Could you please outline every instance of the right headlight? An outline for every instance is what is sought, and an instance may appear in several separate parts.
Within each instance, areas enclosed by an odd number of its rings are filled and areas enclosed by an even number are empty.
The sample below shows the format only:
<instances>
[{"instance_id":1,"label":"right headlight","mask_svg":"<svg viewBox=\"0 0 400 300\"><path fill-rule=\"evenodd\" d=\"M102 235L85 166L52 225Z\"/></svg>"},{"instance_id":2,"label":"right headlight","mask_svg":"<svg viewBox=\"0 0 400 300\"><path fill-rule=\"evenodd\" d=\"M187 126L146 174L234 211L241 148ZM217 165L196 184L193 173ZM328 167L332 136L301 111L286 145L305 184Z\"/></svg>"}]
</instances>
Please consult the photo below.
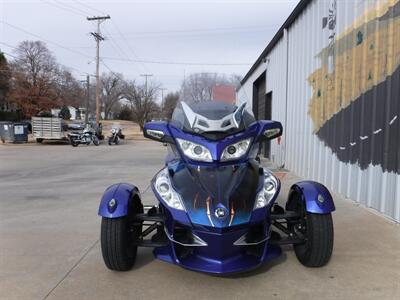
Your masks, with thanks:
<instances>
[{"instance_id":1,"label":"right headlight","mask_svg":"<svg viewBox=\"0 0 400 300\"><path fill-rule=\"evenodd\" d=\"M154 183L154 186L156 190L160 197L164 200L167 205L175 209L181 210L185 210L182 200L180 196L173 188L170 179L168 171L168 168L165 168L159 172Z\"/></svg>"},{"instance_id":2,"label":"right headlight","mask_svg":"<svg viewBox=\"0 0 400 300\"><path fill-rule=\"evenodd\" d=\"M263 189L257 194L254 209L256 209L264 207L268 205L276 193L278 188L278 181L276 177L271 173L265 170L264 171L264 182Z\"/></svg>"},{"instance_id":3,"label":"right headlight","mask_svg":"<svg viewBox=\"0 0 400 300\"><path fill-rule=\"evenodd\" d=\"M186 156L193 160L207 162L213 162L212 157L210 151L205 147L199 144L190 141L177 138L176 139L181 149Z\"/></svg>"},{"instance_id":4,"label":"right headlight","mask_svg":"<svg viewBox=\"0 0 400 300\"><path fill-rule=\"evenodd\" d=\"M251 142L251 138L248 138L227 146L224 150L221 156L221 161L228 161L238 159L246 154Z\"/></svg>"}]
</instances>

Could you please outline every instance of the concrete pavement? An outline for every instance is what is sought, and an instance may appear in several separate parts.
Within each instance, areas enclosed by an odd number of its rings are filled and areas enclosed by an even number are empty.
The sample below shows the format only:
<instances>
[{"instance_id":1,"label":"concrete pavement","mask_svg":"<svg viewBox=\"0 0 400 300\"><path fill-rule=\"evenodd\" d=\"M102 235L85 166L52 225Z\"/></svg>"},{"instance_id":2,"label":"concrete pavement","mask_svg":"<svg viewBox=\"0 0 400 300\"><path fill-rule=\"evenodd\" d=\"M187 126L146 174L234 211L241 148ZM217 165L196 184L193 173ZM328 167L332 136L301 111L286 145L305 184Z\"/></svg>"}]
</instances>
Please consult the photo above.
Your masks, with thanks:
<instances>
[{"instance_id":1,"label":"concrete pavement","mask_svg":"<svg viewBox=\"0 0 400 300\"><path fill-rule=\"evenodd\" d=\"M135 268L131 272L118 273L110 271L104 266L101 256L99 242L100 219L97 215L99 199L105 188L112 183L124 181L137 184L144 191L154 173L162 167L165 150L159 143L130 141L120 146L80 146L76 148L66 145L0 145L0 299L211 299L377 299L400 299L400 226L350 201L335 197L337 210L334 214L335 242L333 256L327 267L316 269L305 268L299 263L289 246L281 258L250 273L227 277L219 277L193 272L153 259L150 249L140 248ZM283 202L290 184L299 179L289 173L284 177L283 188L279 201ZM144 196L145 204L155 203L149 190Z\"/></svg>"}]
</instances>

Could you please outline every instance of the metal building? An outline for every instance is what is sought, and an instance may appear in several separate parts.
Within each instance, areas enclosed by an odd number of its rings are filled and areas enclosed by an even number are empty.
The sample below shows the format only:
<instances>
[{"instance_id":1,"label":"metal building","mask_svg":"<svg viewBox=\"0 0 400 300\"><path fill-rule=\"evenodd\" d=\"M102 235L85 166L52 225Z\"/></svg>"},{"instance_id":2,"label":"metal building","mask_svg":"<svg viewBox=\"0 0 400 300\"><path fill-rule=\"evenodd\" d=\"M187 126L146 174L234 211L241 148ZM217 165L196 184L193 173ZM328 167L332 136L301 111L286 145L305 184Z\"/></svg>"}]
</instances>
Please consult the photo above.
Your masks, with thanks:
<instances>
[{"instance_id":1,"label":"metal building","mask_svg":"<svg viewBox=\"0 0 400 300\"><path fill-rule=\"evenodd\" d=\"M284 167L305 178L321 181L333 191L375 209L400 223L400 0L302 0L298 5L242 80L242 86L238 91L239 102L247 101L258 119L274 119L282 122L285 133L279 142L275 140L264 147L264 154L276 164Z\"/></svg>"}]
</instances>

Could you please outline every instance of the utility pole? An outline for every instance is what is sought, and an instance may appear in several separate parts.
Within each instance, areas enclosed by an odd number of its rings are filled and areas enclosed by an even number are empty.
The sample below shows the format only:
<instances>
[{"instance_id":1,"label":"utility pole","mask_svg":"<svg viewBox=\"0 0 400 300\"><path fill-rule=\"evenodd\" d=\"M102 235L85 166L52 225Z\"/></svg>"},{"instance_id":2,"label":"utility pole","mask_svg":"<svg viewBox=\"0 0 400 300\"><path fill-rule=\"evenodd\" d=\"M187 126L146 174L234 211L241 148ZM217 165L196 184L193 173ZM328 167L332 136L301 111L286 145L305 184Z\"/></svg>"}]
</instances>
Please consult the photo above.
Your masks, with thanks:
<instances>
[{"instance_id":1,"label":"utility pole","mask_svg":"<svg viewBox=\"0 0 400 300\"><path fill-rule=\"evenodd\" d=\"M161 92L161 101L162 99L161 104L161 115L163 118L164 112L163 114L164 110L164 90L167 90L167 88L160 88Z\"/></svg>"},{"instance_id":2,"label":"utility pole","mask_svg":"<svg viewBox=\"0 0 400 300\"><path fill-rule=\"evenodd\" d=\"M100 88L99 71L100 49L100 41L104 41L104 37L101 36L100 28L100 24L107 19L111 19L109 15L106 16L88 17L87 18L88 21L97 21L97 32L91 32L91 35L95 38L96 42L96 125L99 126L100 114Z\"/></svg>"},{"instance_id":3,"label":"utility pole","mask_svg":"<svg viewBox=\"0 0 400 300\"><path fill-rule=\"evenodd\" d=\"M139 76L145 77L145 95L147 99L148 95L148 87L147 83L148 81L148 77L154 76L151 74L142 74Z\"/></svg>"},{"instance_id":4,"label":"utility pole","mask_svg":"<svg viewBox=\"0 0 400 300\"><path fill-rule=\"evenodd\" d=\"M90 75L87 75L86 79L87 89L87 96L86 94L87 98L86 100L85 117L85 127L88 122L89 107L90 93Z\"/></svg>"}]
</instances>

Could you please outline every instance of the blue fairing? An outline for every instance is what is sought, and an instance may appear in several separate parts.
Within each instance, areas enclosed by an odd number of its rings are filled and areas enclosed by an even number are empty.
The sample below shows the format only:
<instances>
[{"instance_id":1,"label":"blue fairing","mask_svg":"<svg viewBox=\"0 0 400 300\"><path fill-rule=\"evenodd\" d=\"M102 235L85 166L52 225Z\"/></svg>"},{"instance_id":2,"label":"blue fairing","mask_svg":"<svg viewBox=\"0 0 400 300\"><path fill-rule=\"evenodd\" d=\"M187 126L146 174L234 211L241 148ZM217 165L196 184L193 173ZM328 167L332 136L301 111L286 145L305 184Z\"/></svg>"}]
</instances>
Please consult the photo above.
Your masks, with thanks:
<instances>
[{"instance_id":1,"label":"blue fairing","mask_svg":"<svg viewBox=\"0 0 400 300\"><path fill-rule=\"evenodd\" d=\"M317 182L311 181L302 181L297 183L292 186L289 195L289 199L286 208L289 210L295 197L290 197L291 193L295 192L302 196L301 198L305 205L306 211L312 213L321 214L325 214L335 211L335 206L332 197L328 189L323 185Z\"/></svg>"},{"instance_id":2,"label":"blue fairing","mask_svg":"<svg viewBox=\"0 0 400 300\"><path fill-rule=\"evenodd\" d=\"M100 216L110 218L116 218L128 215L128 207L130 199L132 199L134 195L139 195L139 189L133 185L126 183L119 183L111 186L107 188L102 197L98 213ZM112 208L108 205L113 198L115 200L115 204Z\"/></svg>"},{"instance_id":3,"label":"blue fairing","mask_svg":"<svg viewBox=\"0 0 400 300\"><path fill-rule=\"evenodd\" d=\"M167 246L156 248L154 250L154 255L159 259L171 263L178 264L183 267L193 270L210 273L221 274L235 273L256 268L267 261L280 256L282 251L280 247L276 245L270 245L268 242L271 223L267 222L270 206L255 210L251 215L250 220L244 224L231 227L222 228L207 226L201 226L191 223L191 220L185 212L164 206L161 198L157 197L165 211L166 219L165 226L168 234L173 235L173 228L177 225L187 227L193 233L207 243L207 247L193 247L190 253L183 256L179 254L179 248L176 244L171 243ZM237 240L248 232L251 227L262 224L266 235L266 241L258 245L259 249L258 255L248 253L246 246L239 246L233 245Z\"/></svg>"},{"instance_id":4,"label":"blue fairing","mask_svg":"<svg viewBox=\"0 0 400 300\"><path fill-rule=\"evenodd\" d=\"M180 246L172 242L167 246L155 248L154 253L159 259L169 262L178 264L189 269L212 273L232 273L255 268L267 260L281 255L281 247L267 244L270 237L270 224L268 216L280 190L280 183L277 179L276 192L265 207L254 209L256 196L264 187L264 172L255 158L258 152L260 139L266 130L272 128L278 128L282 131L280 123L272 121L258 121L251 124L245 129L215 140L207 138L203 135L185 131L171 123L153 122L145 125L144 130L164 132L163 141L168 137L170 146L170 151L165 160L166 166L173 189L179 194L186 210L178 210L168 205L158 193L155 185L157 174L152 181L152 189L158 200L165 216L165 231L173 239L175 227L185 228L205 242L207 246L194 247L189 254L182 255ZM194 161L185 156L176 142L177 138L190 141L206 147L211 152L212 162ZM230 145L249 138L251 142L246 153L241 157L233 161L221 162L220 159L224 149ZM260 242L256 242L257 254L248 253L248 246L233 244L255 228L261 229ZM225 211L226 217L217 217L216 213L217 209Z\"/></svg>"}]
</instances>

